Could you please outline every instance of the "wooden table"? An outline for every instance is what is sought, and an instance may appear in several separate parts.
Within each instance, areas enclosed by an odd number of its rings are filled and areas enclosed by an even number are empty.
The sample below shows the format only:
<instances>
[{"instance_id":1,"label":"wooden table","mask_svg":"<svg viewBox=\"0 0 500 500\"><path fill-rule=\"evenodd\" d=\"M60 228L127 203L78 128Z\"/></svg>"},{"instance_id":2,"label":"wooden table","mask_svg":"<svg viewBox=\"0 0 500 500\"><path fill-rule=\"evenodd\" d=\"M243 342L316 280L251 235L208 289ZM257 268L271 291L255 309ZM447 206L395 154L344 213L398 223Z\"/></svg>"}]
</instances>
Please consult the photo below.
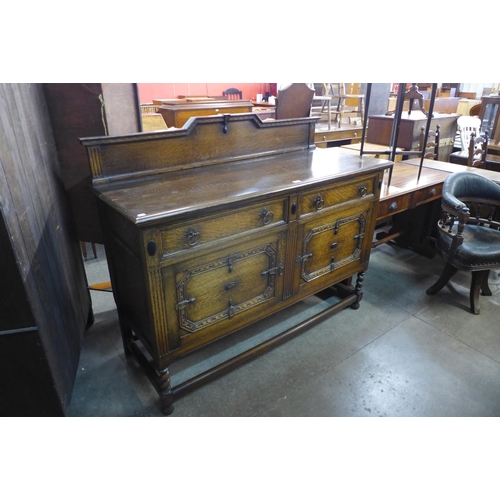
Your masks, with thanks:
<instances>
[{"instance_id":1,"label":"wooden table","mask_svg":"<svg viewBox=\"0 0 500 500\"><path fill-rule=\"evenodd\" d=\"M468 171L477 173L499 184L500 184L500 172L454 164L448 162L431 160L424 160L423 165L426 171L437 170L448 174L461 171ZM402 162L405 164L415 166L419 166L419 159L412 159Z\"/></svg>"},{"instance_id":2,"label":"wooden table","mask_svg":"<svg viewBox=\"0 0 500 500\"><path fill-rule=\"evenodd\" d=\"M336 127L329 129L327 123L319 121L316 125L315 132L315 143L319 148L336 147L345 144L360 142L362 135L362 125L344 124L341 129Z\"/></svg>"},{"instance_id":3,"label":"wooden table","mask_svg":"<svg viewBox=\"0 0 500 500\"><path fill-rule=\"evenodd\" d=\"M159 106L158 111L163 117L167 127L172 127L181 128L187 122L189 118L197 116L205 116L221 114L226 114L245 113L252 112L253 106L249 100L224 100L204 101L188 102L184 100L172 101L167 104Z\"/></svg>"}]
</instances>

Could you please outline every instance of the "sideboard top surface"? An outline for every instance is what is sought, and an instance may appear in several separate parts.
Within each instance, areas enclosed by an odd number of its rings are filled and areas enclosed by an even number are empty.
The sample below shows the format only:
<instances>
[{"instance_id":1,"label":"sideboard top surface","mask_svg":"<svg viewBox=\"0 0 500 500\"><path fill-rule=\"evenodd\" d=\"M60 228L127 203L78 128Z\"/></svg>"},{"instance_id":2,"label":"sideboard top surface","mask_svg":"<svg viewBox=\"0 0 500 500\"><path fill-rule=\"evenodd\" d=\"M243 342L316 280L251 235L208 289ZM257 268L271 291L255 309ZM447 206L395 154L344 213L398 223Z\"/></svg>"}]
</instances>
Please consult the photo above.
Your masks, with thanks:
<instances>
[{"instance_id":1,"label":"sideboard top surface","mask_svg":"<svg viewBox=\"0 0 500 500\"><path fill-rule=\"evenodd\" d=\"M269 157L262 157L212 165L210 169L200 168L169 172L159 176L151 176L133 180L126 180L94 186L95 193L106 203L113 206L136 224L141 224L164 218L171 218L181 214L185 215L201 209L220 208L224 206L232 206L244 201L261 199L271 195L285 195L305 186L320 188L323 183L327 181L367 173L389 166L389 161L366 157L344 152L339 148L314 149L285 153Z\"/></svg>"},{"instance_id":2,"label":"sideboard top surface","mask_svg":"<svg viewBox=\"0 0 500 500\"><path fill-rule=\"evenodd\" d=\"M108 137L86 138L80 140L87 148L92 171L93 190L101 200L121 213L135 224L149 224L164 218L171 222L201 209L206 213L223 207L236 208L239 203L262 200L272 195L283 196L308 186L318 186L327 181L359 175L360 170L366 173L382 170L390 165L389 161L355 155L336 148L316 148L314 144L315 118L263 121L252 113L210 117L192 118L181 128L171 131Z\"/></svg>"}]
</instances>

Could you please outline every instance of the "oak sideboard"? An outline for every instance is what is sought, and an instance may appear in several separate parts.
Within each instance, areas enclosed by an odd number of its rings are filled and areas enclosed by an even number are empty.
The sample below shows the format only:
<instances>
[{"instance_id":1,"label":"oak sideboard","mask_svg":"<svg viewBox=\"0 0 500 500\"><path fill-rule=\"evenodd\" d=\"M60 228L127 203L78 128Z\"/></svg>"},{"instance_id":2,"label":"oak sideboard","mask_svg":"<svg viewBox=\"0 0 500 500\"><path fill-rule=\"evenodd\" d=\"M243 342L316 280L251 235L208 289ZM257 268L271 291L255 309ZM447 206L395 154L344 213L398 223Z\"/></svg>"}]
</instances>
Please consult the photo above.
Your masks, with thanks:
<instances>
[{"instance_id":1,"label":"oak sideboard","mask_svg":"<svg viewBox=\"0 0 500 500\"><path fill-rule=\"evenodd\" d=\"M82 142L87 148L92 171L92 189L97 197L104 231L104 242L126 355L135 355L158 392L163 413L170 414L176 398L289 339L330 315L349 307L357 309L361 300L364 275L368 265L383 174L392 162L348 154L337 148L315 148L314 140L316 118L309 118L263 121L253 113L191 118L181 129L110 137L82 138ZM175 360L325 289L333 290L339 299L321 313L176 386L171 385L169 368Z\"/></svg>"}]
</instances>

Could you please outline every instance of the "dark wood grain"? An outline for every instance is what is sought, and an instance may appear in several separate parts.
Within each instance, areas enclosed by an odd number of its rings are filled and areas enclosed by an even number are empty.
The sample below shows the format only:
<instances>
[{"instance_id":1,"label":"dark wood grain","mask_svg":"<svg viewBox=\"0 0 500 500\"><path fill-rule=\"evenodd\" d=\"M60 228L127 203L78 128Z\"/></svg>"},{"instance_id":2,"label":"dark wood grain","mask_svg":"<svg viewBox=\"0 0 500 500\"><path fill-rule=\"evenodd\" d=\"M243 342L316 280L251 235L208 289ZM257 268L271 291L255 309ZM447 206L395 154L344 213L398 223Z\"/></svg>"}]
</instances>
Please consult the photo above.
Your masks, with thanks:
<instances>
[{"instance_id":1,"label":"dark wood grain","mask_svg":"<svg viewBox=\"0 0 500 500\"><path fill-rule=\"evenodd\" d=\"M11 292L8 303L17 310L2 319L0 337L2 342L0 366L6 370L6 378L0 377L4 399L0 406L2 414L15 415L63 415L68 407L79 357L80 345L90 313L90 299L79 246L73 231L63 187L57 175L59 165L44 94L40 84L0 84L0 199L2 248L11 248L11 252L6 250L5 258L10 270L2 276L3 287ZM3 281L5 277L12 281L13 287Z\"/></svg>"}]
</instances>

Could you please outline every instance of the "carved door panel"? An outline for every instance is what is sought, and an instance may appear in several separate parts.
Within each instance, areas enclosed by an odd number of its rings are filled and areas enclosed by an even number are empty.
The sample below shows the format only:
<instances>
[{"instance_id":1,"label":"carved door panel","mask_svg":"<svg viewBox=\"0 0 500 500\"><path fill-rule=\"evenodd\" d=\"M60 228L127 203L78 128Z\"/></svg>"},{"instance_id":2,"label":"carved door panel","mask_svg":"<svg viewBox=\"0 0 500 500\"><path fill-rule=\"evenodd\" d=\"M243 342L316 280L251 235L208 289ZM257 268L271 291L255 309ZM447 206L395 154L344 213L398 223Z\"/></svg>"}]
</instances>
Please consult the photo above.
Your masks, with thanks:
<instances>
[{"instance_id":1,"label":"carved door panel","mask_svg":"<svg viewBox=\"0 0 500 500\"><path fill-rule=\"evenodd\" d=\"M373 204L369 202L340 211L333 211L321 217L317 217L302 224L299 234L297 257L296 262L300 276L299 282L301 288L322 288L326 286L324 281L336 281L350 276L358 271L361 265L367 261L371 244L371 237L367 232L372 230L367 225L373 209Z\"/></svg>"},{"instance_id":2,"label":"carved door panel","mask_svg":"<svg viewBox=\"0 0 500 500\"><path fill-rule=\"evenodd\" d=\"M209 335L219 336L233 330L249 315L265 314L265 310L271 305L282 300L285 239L286 231L271 233L258 239L248 240L244 244L228 246L217 252L188 260L172 266L172 274L176 295L174 316L180 344L182 345Z\"/></svg>"}]
</instances>

